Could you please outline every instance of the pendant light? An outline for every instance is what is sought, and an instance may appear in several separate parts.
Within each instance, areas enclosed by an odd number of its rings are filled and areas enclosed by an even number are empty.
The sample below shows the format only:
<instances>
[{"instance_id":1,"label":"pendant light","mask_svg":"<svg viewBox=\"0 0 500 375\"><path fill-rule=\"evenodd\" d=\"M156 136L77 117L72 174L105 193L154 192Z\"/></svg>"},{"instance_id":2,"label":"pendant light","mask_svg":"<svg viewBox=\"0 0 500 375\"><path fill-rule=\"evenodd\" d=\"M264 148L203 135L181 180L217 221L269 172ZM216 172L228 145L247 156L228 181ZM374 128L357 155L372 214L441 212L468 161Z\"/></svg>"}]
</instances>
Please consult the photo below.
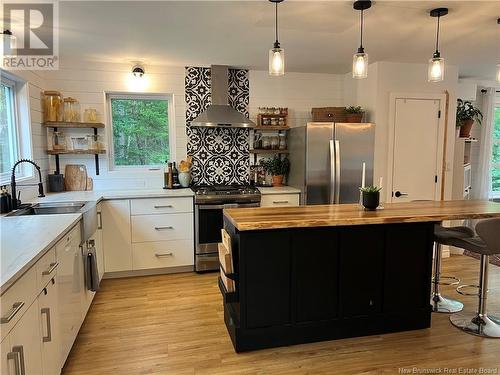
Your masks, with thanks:
<instances>
[{"instance_id":1,"label":"pendant light","mask_svg":"<svg viewBox=\"0 0 500 375\"><path fill-rule=\"evenodd\" d=\"M11 57L15 56L16 44L16 38L12 33L10 30L6 29L2 32L0 32L1 37L0 40L0 55L5 56L11 56Z\"/></svg>"},{"instance_id":2,"label":"pendant light","mask_svg":"<svg viewBox=\"0 0 500 375\"><path fill-rule=\"evenodd\" d=\"M372 5L371 1L367 0L359 0L354 2L353 8L360 11L360 46L357 51L353 57L353 61L352 72L353 78L359 79L366 78L368 73L368 64L369 62L367 53L365 53L363 45L363 38L364 16L364 10L369 9Z\"/></svg>"},{"instance_id":3,"label":"pendant light","mask_svg":"<svg viewBox=\"0 0 500 375\"><path fill-rule=\"evenodd\" d=\"M285 0L268 0L275 4L275 33L276 39L273 48L269 50L269 74L272 76L280 76L284 75L284 68L285 60L284 49L281 48L278 37L278 4Z\"/></svg>"},{"instance_id":4,"label":"pendant light","mask_svg":"<svg viewBox=\"0 0 500 375\"><path fill-rule=\"evenodd\" d=\"M437 8L430 11L430 17L437 17L436 45L436 49L432 57L429 61L428 72L428 82L438 82L444 80L445 61L441 56L439 49L440 25L440 18L448 14L448 8Z\"/></svg>"}]
</instances>

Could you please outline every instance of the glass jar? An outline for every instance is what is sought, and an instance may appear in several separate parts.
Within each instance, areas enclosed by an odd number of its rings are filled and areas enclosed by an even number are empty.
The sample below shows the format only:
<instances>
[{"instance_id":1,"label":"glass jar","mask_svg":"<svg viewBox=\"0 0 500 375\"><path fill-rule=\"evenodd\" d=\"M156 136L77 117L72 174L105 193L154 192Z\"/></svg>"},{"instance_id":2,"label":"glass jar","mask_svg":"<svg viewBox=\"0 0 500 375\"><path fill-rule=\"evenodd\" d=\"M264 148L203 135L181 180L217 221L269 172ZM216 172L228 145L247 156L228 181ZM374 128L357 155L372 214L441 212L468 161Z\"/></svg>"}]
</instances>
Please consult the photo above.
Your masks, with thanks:
<instances>
[{"instance_id":1,"label":"glass jar","mask_svg":"<svg viewBox=\"0 0 500 375\"><path fill-rule=\"evenodd\" d=\"M62 133L64 132L53 132L52 137L52 149L55 151L67 150L66 136Z\"/></svg>"},{"instance_id":2,"label":"glass jar","mask_svg":"<svg viewBox=\"0 0 500 375\"><path fill-rule=\"evenodd\" d=\"M286 135L284 134L279 134L279 150L286 150L287 148Z\"/></svg>"},{"instance_id":3,"label":"glass jar","mask_svg":"<svg viewBox=\"0 0 500 375\"><path fill-rule=\"evenodd\" d=\"M63 98L60 92L56 91L44 91L43 96L44 94L43 101L43 106L44 110L43 115L44 122L53 121L53 122L58 121L63 121Z\"/></svg>"},{"instance_id":4,"label":"glass jar","mask_svg":"<svg viewBox=\"0 0 500 375\"><path fill-rule=\"evenodd\" d=\"M279 137L277 136L272 136L270 141L271 149L276 150L279 148Z\"/></svg>"},{"instance_id":5,"label":"glass jar","mask_svg":"<svg viewBox=\"0 0 500 375\"><path fill-rule=\"evenodd\" d=\"M269 137L267 136L263 136L262 139L261 143L262 145L262 149L270 149L271 146Z\"/></svg>"},{"instance_id":6,"label":"glass jar","mask_svg":"<svg viewBox=\"0 0 500 375\"><path fill-rule=\"evenodd\" d=\"M102 149L101 135L96 135L92 134L86 136L87 140L88 148L89 150L98 151Z\"/></svg>"},{"instance_id":7,"label":"glass jar","mask_svg":"<svg viewBox=\"0 0 500 375\"><path fill-rule=\"evenodd\" d=\"M79 103L76 99L69 97L64 99L64 121L67 122L79 122L80 120L80 105Z\"/></svg>"},{"instance_id":8,"label":"glass jar","mask_svg":"<svg viewBox=\"0 0 500 375\"><path fill-rule=\"evenodd\" d=\"M95 123L97 122L97 110L93 108L88 108L84 110L84 122Z\"/></svg>"}]
</instances>

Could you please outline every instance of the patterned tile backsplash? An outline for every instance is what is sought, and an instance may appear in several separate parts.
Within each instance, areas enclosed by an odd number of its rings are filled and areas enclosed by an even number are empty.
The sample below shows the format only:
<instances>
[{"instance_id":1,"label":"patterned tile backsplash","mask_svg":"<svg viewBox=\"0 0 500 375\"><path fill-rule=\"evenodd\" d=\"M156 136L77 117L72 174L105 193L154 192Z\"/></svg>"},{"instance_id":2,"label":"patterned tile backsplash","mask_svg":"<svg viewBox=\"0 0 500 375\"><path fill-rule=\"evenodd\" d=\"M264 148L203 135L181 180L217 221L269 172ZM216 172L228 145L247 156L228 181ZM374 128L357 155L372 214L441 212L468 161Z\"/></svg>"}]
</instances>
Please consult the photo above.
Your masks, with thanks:
<instances>
[{"instance_id":1,"label":"patterned tile backsplash","mask_svg":"<svg viewBox=\"0 0 500 375\"><path fill-rule=\"evenodd\" d=\"M203 128L191 127L191 121L207 108L211 103L211 69L204 67L185 67L186 128L188 140L187 153L193 157L192 176L194 185L207 184L240 184L249 182L249 129ZM228 104L248 117L249 93L249 87L248 70L236 69L229 69L228 84Z\"/></svg>"}]
</instances>

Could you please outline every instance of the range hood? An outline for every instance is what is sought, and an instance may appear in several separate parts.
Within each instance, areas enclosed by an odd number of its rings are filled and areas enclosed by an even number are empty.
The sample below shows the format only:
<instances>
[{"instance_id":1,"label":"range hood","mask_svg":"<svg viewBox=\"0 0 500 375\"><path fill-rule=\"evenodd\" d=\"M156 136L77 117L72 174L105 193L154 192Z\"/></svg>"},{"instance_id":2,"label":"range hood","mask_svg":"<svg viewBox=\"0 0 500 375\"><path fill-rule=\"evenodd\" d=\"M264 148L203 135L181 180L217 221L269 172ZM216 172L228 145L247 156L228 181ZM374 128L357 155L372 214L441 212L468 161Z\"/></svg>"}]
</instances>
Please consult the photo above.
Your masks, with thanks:
<instances>
[{"instance_id":1,"label":"range hood","mask_svg":"<svg viewBox=\"0 0 500 375\"><path fill-rule=\"evenodd\" d=\"M228 105L228 66L223 66L215 65L211 67L211 92L212 104L191 122L191 126L196 127L215 127L238 128L252 128L256 126L256 124L239 112Z\"/></svg>"}]
</instances>

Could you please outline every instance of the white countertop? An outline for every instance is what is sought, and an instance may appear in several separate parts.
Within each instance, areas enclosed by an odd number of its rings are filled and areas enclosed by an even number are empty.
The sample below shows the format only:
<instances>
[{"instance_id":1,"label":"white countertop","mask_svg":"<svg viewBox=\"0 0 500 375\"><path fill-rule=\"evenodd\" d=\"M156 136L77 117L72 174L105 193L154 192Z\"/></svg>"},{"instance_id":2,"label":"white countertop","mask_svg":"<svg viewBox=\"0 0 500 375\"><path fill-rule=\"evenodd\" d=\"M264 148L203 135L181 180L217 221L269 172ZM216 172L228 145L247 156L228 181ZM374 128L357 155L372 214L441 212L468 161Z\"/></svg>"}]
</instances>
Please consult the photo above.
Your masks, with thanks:
<instances>
[{"instance_id":1,"label":"white countertop","mask_svg":"<svg viewBox=\"0 0 500 375\"><path fill-rule=\"evenodd\" d=\"M65 214L63 215L23 216L2 217L0 220L1 233L0 270L0 293L4 292L20 277L31 267L70 229L80 220L82 214Z\"/></svg>"},{"instance_id":2,"label":"white countertop","mask_svg":"<svg viewBox=\"0 0 500 375\"><path fill-rule=\"evenodd\" d=\"M259 191L264 195L277 194L299 194L302 192L298 189L293 187L287 186L283 186L279 187L258 187Z\"/></svg>"},{"instance_id":3,"label":"white countertop","mask_svg":"<svg viewBox=\"0 0 500 375\"><path fill-rule=\"evenodd\" d=\"M57 215L0 216L1 243L0 252L0 293L4 292L31 267L69 230L81 219L81 214L59 214ZM49 193L46 197L33 199L30 203L41 202L84 201L93 201L98 202L104 199L125 199L171 197L191 197L195 195L190 188L185 189L167 190L163 189L110 191L80 191L56 193Z\"/></svg>"}]
</instances>

